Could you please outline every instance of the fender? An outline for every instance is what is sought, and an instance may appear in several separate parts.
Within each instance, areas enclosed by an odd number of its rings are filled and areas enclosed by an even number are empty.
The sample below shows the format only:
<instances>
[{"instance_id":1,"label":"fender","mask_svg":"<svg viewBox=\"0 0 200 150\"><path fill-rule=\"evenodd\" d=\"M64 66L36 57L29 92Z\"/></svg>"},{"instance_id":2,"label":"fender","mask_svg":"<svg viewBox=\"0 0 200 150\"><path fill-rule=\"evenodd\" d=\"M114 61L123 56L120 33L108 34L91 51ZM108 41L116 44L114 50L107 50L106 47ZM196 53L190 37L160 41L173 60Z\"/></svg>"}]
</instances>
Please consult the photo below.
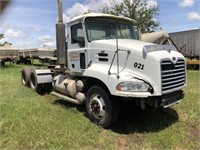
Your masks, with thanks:
<instances>
[{"instance_id":1,"label":"fender","mask_svg":"<svg viewBox=\"0 0 200 150\"><path fill-rule=\"evenodd\" d=\"M117 75L108 75L109 66L106 64L104 65L95 63L93 64L88 68L84 71L83 76L85 76L95 78L101 81L106 85L110 92L111 93L114 93L112 92L113 90L114 88L115 90L115 85L117 84L118 80L116 76ZM111 81L113 82L111 85Z\"/></svg>"},{"instance_id":2,"label":"fender","mask_svg":"<svg viewBox=\"0 0 200 150\"><path fill-rule=\"evenodd\" d=\"M120 79L119 77L118 79L116 74L108 74L109 66L95 63L96 64L91 65L89 68L84 71L83 75L89 77L95 78L103 82L107 87L111 94L116 96L131 97L147 97L152 95L148 92L126 92L118 91L117 92L116 87L120 82L127 81L139 81L137 80L139 79L135 78L127 72L123 71L120 74Z\"/></svg>"},{"instance_id":3,"label":"fender","mask_svg":"<svg viewBox=\"0 0 200 150\"><path fill-rule=\"evenodd\" d=\"M52 83L52 74L53 74L50 69L34 69L35 75L36 75L37 83L40 84L48 83Z\"/></svg>"}]
</instances>

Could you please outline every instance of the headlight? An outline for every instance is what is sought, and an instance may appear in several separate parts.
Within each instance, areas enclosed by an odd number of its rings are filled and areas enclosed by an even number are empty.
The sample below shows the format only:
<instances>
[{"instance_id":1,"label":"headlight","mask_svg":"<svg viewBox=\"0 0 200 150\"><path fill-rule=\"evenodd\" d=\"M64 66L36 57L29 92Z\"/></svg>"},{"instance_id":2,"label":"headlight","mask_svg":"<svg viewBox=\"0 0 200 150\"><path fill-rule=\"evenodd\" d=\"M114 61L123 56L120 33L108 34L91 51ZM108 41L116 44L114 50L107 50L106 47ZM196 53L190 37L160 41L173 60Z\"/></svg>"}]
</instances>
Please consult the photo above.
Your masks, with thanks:
<instances>
[{"instance_id":1,"label":"headlight","mask_svg":"<svg viewBox=\"0 0 200 150\"><path fill-rule=\"evenodd\" d=\"M118 91L133 92L133 91L144 92L148 91L150 86L147 84L143 82L134 82L124 81L126 82L122 82L118 84L116 88Z\"/></svg>"}]
</instances>

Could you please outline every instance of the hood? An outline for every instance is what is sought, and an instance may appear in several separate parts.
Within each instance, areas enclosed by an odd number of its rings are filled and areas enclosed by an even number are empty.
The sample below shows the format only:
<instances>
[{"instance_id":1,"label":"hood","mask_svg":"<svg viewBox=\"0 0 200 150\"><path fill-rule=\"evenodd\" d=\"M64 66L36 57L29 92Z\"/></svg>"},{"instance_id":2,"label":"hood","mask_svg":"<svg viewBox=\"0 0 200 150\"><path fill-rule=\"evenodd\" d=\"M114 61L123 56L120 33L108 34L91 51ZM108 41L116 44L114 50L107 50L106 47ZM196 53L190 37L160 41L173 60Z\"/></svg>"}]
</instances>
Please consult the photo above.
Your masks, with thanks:
<instances>
[{"instance_id":1,"label":"hood","mask_svg":"<svg viewBox=\"0 0 200 150\"><path fill-rule=\"evenodd\" d=\"M138 41L139 40L123 39L118 39L118 48L121 50L128 50L132 52L134 52L135 55L142 55L142 51L144 46L147 45L154 45L156 44L146 42ZM116 39L111 39L107 40L100 40L92 41L90 47L92 49L98 49L107 50L111 50L115 51L117 48L117 43Z\"/></svg>"},{"instance_id":2,"label":"hood","mask_svg":"<svg viewBox=\"0 0 200 150\"><path fill-rule=\"evenodd\" d=\"M167 45L158 45L153 43L145 42L137 40L125 39L118 39L118 48L121 50L129 50L135 57L139 57L145 59L153 60L155 61L159 61L162 59L176 57L174 56L183 58L183 55L177 51L176 50L170 51L165 50L169 48L176 49L175 47ZM92 49L105 50L116 51L117 47L116 49L117 42L116 39L110 39L108 40L100 40L92 41L90 47ZM151 52L148 52L144 51L145 46L146 47L152 47L151 50Z\"/></svg>"}]
</instances>

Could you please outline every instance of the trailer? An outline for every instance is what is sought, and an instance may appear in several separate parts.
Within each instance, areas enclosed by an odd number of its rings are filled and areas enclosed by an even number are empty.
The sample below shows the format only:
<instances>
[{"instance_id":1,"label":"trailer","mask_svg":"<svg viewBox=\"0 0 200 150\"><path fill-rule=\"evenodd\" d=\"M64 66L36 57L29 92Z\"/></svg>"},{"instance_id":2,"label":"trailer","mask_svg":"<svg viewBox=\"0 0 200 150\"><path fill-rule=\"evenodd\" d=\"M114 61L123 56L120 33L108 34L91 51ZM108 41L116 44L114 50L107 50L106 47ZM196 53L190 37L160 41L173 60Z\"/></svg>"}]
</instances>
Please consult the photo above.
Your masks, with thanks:
<instances>
[{"instance_id":1,"label":"trailer","mask_svg":"<svg viewBox=\"0 0 200 150\"><path fill-rule=\"evenodd\" d=\"M180 50L182 54L185 54L183 55L189 58L199 58L200 54L200 29L193 29L195 30L190 30L177 32L169 33L169 35L175 43Z\"/></svg>"},{"instance_id":2,"label":"trailer","mask_svg":"<svg viewBox=\"0 0 200 150\"><path fill-rule=\"evenodd\" d=\"M198 29L190 30L177 32L169 33L169 35L176 45L180 51L187 59L187 64L188 68L199 69L200 61L200 28Z\"/></svg>"},{"instance_id":3,"label":"trailer","mask_svg":"<svg viewBox=\"0 0 200 150\"><path fill-rule=\"evenodd\" d=\"M54 65L57 59L56 54L56 50L55 48L51 48L47 46L43 46L42 48L33 48L29 49L21 50L18 51L18 55L19 59L17 63L29 64L33 64L34 63L34 59L38 59L41 63L45 63L46 62L52 65L53 63Z\"/></svg>"},{"instance_id":4,"label":"trailer","mask_svg":"<svg viewBox=\"0 0 200 150\"><path fill-rule=\"evenodd\" d=\"M5 64L5 62L15 63L18 59L18 53L19 49L17 48L12 47L10 44L5 44L5 45L0 47L0 66L4 66Z\"/></svg>"}]
</instances>

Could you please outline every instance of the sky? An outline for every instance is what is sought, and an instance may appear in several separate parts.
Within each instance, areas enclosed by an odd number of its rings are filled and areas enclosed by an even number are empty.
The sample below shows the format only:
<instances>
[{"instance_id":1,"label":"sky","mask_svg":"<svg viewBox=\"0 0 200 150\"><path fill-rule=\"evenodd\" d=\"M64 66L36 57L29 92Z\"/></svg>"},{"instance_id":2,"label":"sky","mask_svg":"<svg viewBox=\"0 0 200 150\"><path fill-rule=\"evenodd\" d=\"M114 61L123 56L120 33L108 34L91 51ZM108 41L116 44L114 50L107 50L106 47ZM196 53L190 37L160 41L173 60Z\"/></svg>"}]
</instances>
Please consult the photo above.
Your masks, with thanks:
<instances>
[{"instance_id":1,"label":"sky","mask_svg":"<svg viewBox=\"0 0 200 150\"><path fill-rule=\"evenodd\" d=\"M57 7L57 0L12 0L12 2L4 12L0 16L0 33L4 33L4 38L0 39L0 43L7 41L13 44L12 46L23 49L33 48L37 48L41 47L45 45L52 47L56 47L55 32L55 25L57 21L58 17L57 16L58 12ZM170 33L175 32L195 29L200 28L200 0L147 0L149 7L154 6L158 6L159 10L159 15L154 19L160 23L160 28L165 31ZM97 12L106 6L110 6L109 0L63 0L63 17L65 22L69 21L73 17L84 13L90 10L94 10ZM118 2L123 1L121 0L117 0Z\"/></svg>"}]
</instances>

